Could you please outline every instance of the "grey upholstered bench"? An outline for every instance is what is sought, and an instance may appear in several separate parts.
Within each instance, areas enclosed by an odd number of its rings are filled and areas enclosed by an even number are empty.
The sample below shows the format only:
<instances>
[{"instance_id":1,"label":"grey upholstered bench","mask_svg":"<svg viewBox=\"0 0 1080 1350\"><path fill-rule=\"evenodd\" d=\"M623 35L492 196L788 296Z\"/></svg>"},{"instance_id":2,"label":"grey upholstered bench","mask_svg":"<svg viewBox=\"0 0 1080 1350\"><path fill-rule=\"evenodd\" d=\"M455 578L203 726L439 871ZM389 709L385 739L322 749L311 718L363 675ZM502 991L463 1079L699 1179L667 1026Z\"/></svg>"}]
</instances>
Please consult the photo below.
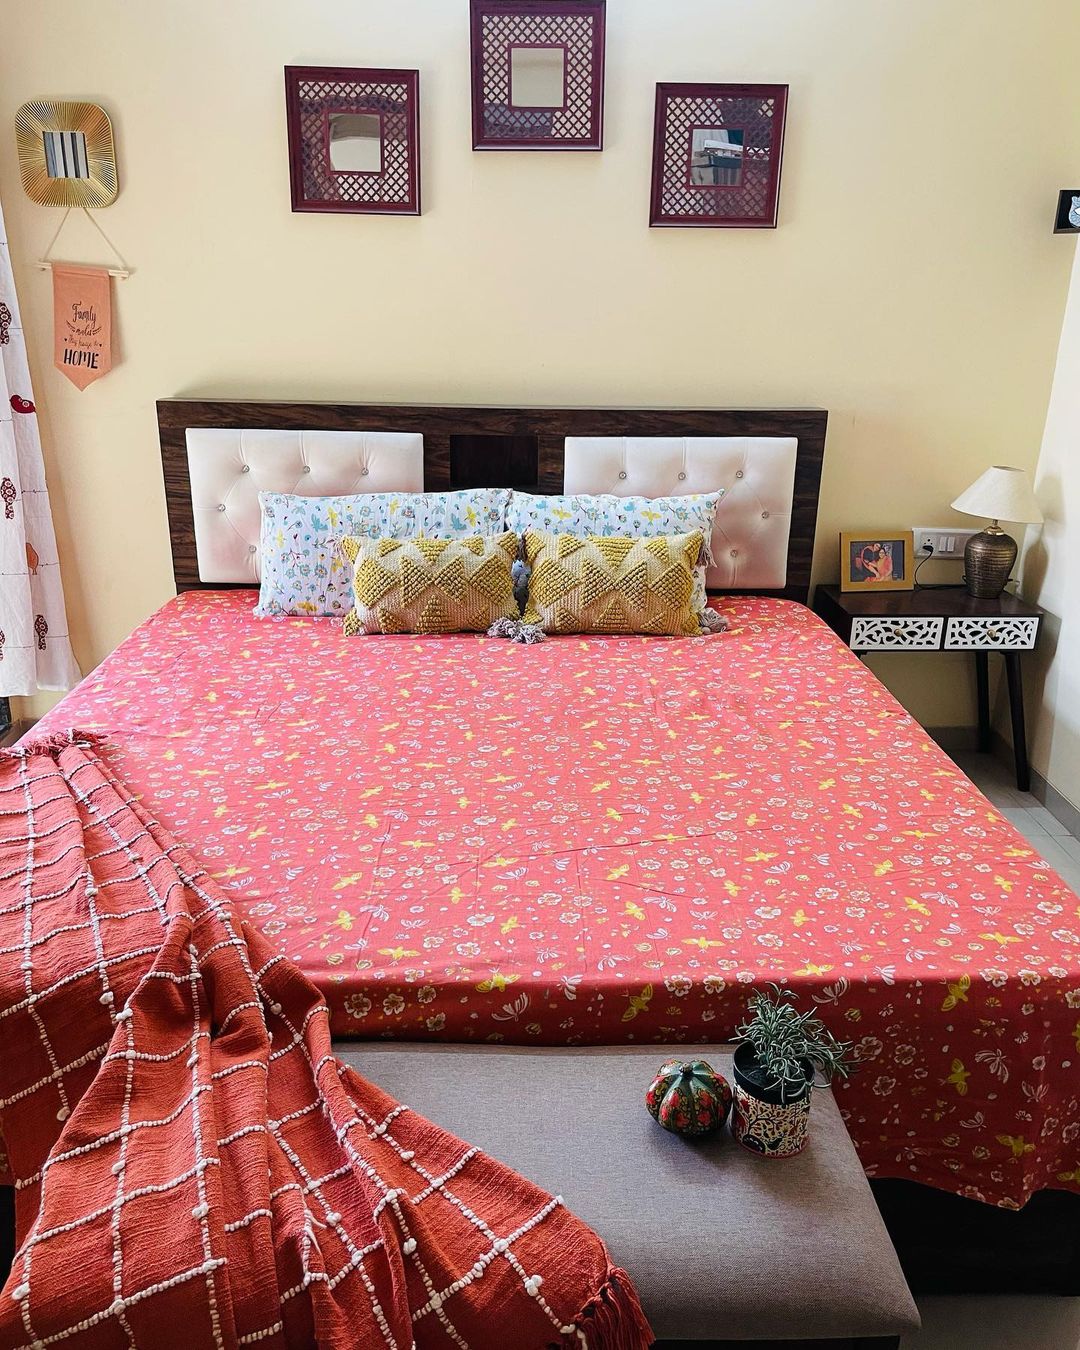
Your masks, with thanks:
<instances>
[{"instance_id":1,"label":"grey upholstered bench","mask_svg":"<svg viewBox=\"0 0 1080 1350\"><path fill-rule=\"evenodd\" d=\"M744 1151L727 1133L692 1144L664 1131L649 1117L642 1100L653 1073L665 1057L706 1058L730 1078L730 1054L721 1049L693 1047L536 1048L344 1042L334 1046L341 1058L406 1104L556 1193L606 1240L614 1259L632 1275L660 1343L803 1343L867 1350L898 1345L901 1334L919 1329L919 1314L831 1093L818 1092L812 1108L810 1145L798 1158L766 1160Z\"/></svg>"}]
</instances>

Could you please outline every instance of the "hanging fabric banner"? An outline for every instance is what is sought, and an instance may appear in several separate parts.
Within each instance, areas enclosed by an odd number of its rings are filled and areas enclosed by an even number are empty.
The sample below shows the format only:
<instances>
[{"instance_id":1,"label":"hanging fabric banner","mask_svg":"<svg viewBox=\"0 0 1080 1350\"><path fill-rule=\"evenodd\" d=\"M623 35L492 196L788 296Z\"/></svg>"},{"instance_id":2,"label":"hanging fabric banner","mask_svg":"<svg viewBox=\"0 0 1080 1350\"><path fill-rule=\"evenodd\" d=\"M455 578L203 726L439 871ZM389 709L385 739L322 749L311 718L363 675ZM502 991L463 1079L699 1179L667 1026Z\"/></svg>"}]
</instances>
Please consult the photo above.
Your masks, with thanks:
<instances>
[{"instance_id":1,"label":"hanging fabric banner","mask_svg":"<svg viewBox=\"0 0 1080 1350\"><path fill-rule=\"evenodd\" d=\"M111 279L108 270L53 263L54 309L54 363L80 390L110 371L112 364L111 337Z\"/></svg>"}]
</instances>

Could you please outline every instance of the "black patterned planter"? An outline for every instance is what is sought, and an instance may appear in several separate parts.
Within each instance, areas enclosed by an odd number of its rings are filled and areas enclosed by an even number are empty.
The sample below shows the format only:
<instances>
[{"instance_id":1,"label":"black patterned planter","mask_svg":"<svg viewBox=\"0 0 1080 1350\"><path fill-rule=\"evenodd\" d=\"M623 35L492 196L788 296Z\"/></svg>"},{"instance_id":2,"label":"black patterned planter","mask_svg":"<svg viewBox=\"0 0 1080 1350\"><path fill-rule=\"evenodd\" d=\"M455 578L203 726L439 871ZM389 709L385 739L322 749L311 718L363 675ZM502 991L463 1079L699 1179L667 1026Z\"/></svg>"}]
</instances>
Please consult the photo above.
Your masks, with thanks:
<instances>
[{"instance_id":1,"label":"black patterned planter","mask_svg":"<svg viewBox=\"0 0 1080 1350\"><path fill-rule=\"evenodd\" d=\"M757 1064L753 1045L744 1041L736 1050L733 1059L734 1094L732 1129L735 1139L750 1150L769 1158L785 1158L801 1153L807 1142L814 1067L807 1061L805 1089L794 1100L789 1090L786 1100L781 1099L780 1088L766 1087L767 1077Z\"/></svg>"}]
</instances>

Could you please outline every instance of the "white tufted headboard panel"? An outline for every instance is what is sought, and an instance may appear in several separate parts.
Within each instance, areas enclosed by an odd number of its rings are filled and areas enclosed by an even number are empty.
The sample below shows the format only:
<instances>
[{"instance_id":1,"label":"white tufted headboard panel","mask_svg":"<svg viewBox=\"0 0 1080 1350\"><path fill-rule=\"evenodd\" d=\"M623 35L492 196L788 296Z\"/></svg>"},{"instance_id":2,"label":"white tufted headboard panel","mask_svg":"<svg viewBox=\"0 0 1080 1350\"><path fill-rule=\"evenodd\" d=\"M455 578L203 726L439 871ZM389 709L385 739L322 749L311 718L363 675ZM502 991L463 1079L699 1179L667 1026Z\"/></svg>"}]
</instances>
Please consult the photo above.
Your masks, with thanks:
<instances>
[{"instance_id":1,"label":"white tufted headboard panel","mask_svg":"<svg viewBox=\"0 0 1080 1350\"><path fill-rule=\"evenodd\" d=\"M712 543L715 564L707 572L707 586L718 589L784 589L786 582L798 440L790 437L569 437L565 441L564 491L568 493L609 493L621 496L640 495L652 497L708 492L723 488L725 493L718 508Z\"/></svg>"},{"instance_id":2,"label":"white tufted headboard panel","mask_svg":"<svg viewBox=\"0 0 1080 1350\"><path fill-rule=\"evenodd\" d=\"M366 492L419 492L424 490L424 450L422 434L389 432L251 429L189 428L185 433L199 577L202 582L256 584L259 578L260 490L320 497Z\"/></svg>"}]
</instances>

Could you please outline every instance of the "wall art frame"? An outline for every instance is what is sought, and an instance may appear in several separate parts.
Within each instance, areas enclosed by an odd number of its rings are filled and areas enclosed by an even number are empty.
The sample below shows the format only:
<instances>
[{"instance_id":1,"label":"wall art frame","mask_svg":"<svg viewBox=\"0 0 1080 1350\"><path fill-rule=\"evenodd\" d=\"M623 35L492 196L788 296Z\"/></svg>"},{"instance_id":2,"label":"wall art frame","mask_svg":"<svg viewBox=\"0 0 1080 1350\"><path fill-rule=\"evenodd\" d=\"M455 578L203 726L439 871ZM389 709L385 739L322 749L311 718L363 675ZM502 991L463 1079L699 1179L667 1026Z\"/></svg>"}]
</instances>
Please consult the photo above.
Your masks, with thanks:
<instances>
[{"instance_id":1,"label":"wall art frame","mask_svg":"<svg viewBox=\"0 0 1080 1350\"><path fill-rule=\"evenodd\" d=\"M855 531L840 532L840 589L842 593L865 591L910 590L914 588L914 555L913 534L911 530L894 530L885 532Z\"/></svg>"},{"instance_id":2,"label":"wall art frame","mask_svg":"<svg viewBox=\"0 0 1080 1350\"><path fill-rule=\"evenodd\" d=\"M1054 234L1080 234L1080 189L1064 189L1059 192L1055 221Z\"/></svg>"},{"instance_id":3,"label":"wall art frame","mask_svg":"<svg viewBox=\"0 0 1080 1350\"><path fill-rule=\"evenodd\" d=\"M658 83L656 92L650 221L651 227L776 228L787 104L788 86L769 84Z\"/></svg>"},{"instance_id":4,"label":"wall art frame","mask_svg":"<svg viewBox=\"0 0 1080 1350\"><path fill-rule=\"evenodd\" d=\"M470 0L473 150L602 150L606 27L606 0ZM543 54L558 59L562 70L561 92L543 102L515 102L515 57L522 53L539 61ZM537 87L538 70L531 71L531 87Z\"/></svg>"},{"instance_id":5,"label":"wall art frame","mask_svg":"<svg viewBox=\"0 0 1080 1350\"><path fill-rule=\"evenodd\" d=\"M113 130L109 116L101 106L90 102L66 100L38 100L25 103L17 111L15 120L20 176L23 188L29 198L41 205L71 208L100 209L111 204L119 193Z\"/></svg>"},{"instance_id":6,"label":"wall art frame","mask_svg":"<svg viewBox=\"0 0 1080 1350\"><path fill-rule=\"evenodd\" d=\"M421 214L420 175L419 71L406 69L286 66L285 82L292 210L296 212L353 213L393 215Z\"/></svg>"}]
</instances>

